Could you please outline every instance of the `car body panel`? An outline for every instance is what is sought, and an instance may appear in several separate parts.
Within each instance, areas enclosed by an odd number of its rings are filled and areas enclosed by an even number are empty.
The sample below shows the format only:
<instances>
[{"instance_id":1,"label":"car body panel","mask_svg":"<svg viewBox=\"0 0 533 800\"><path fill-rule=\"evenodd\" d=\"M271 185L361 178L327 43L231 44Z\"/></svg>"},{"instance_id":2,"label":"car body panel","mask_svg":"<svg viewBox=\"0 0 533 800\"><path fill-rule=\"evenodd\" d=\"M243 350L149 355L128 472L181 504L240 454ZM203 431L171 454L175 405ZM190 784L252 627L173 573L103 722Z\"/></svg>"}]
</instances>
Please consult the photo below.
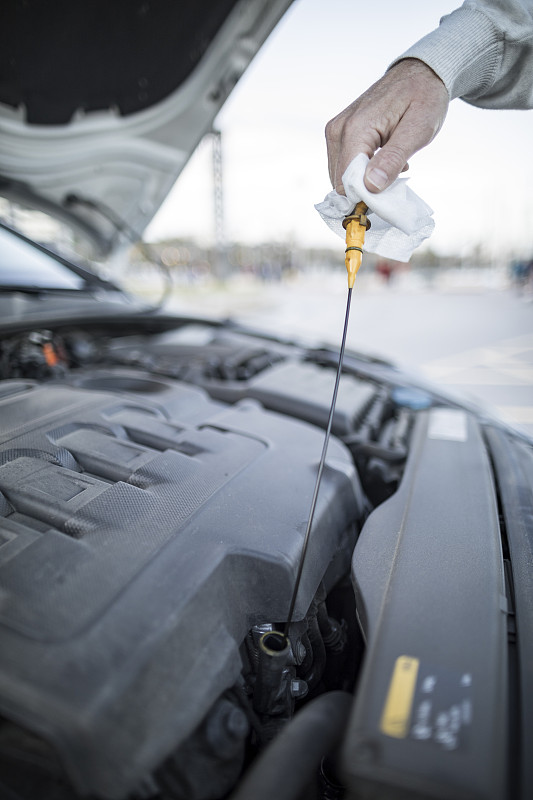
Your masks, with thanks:
<instances>
[{"instance_id":1,"label":"car body panel","mask_svg":"<svg viewBox=\"0 0 533 800\"><path fill-rule=\"evenodd\" d=\"M25 205L48 212L72 226L92 244L94 254L101 257L140 237L170 190L202 137L211 130L217 113L261 45L290 4L290 0L229 0L185 5L172 2L96 2L82 7L55 0L45 6L38 2L19 3L7 1L2 36L3 81L0 90L0 194ZM52 65L46 71L41 68L43 62Z\"/></svg>"}]
</instances>

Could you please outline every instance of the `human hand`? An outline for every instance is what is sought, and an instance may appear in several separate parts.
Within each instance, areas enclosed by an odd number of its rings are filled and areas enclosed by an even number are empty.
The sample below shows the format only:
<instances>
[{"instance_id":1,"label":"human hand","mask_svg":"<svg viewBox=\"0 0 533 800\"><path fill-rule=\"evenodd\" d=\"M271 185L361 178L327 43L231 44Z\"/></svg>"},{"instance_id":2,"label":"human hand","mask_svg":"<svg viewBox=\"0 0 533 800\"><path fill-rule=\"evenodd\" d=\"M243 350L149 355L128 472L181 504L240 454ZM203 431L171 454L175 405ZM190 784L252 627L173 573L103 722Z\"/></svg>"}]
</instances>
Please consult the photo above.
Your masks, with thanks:
<instances>
[{"instance_id":1,"label":"human hand","mask_svg":"<svg viewBox=\"0 0 533 800\"><path fill-rule=\"evenodd\" d=\"M416 59L408 58L397 63L375 84L326 125L326 136L329 172L332 186L343 195L342 176L348 165L359 152L365 153L370 159L365 172L365 185L370 192L380 192L392 183L402 171L408 169L408 159L416 152L432 141L443 124L449 104L448 92L443 82L425 63Z\"/></svg>"}]
</instances>

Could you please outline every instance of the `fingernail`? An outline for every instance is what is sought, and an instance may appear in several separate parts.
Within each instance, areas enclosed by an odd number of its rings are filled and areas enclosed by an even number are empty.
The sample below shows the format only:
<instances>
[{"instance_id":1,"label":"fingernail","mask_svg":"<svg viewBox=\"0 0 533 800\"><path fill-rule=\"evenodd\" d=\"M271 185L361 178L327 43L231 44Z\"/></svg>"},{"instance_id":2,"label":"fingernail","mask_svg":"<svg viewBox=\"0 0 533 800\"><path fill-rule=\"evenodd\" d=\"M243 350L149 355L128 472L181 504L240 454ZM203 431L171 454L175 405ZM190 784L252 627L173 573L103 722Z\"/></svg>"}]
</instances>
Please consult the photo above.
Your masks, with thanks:
<instances>
[{"instance_id":1,"label":"fingernail","mask_svg":"<svg viewBox=\"0 0 533 800\"><path fill-rule=\"evenodd\" d=\"M366 179L376 187L377 189L382 190L387 186L388 181L388 177L385 172L378 168L372 167L366 175Z\"/></svg>"}]
</instances>

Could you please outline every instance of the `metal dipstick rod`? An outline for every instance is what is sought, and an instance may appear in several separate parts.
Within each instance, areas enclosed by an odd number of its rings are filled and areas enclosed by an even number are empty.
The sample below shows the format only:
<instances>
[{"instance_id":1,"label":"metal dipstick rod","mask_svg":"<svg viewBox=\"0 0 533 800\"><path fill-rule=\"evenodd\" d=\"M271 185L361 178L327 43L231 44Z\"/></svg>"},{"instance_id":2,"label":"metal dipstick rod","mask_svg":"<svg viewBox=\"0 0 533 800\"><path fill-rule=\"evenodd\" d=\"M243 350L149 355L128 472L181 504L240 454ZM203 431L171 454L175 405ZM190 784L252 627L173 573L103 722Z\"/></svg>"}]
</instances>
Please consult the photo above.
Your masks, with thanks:
<instances>
[{"instance_id":1,"label":"metal dipstick rod","mask_svg":"<svg viewBox=\"0 0 533 800\"><path fill-rule=\"evenodd\" d=\"M352 292L356 275L361 265L365 232L371 226L366 216L367 206L361 201L356 206L352 214L346 217L343 222L346 233L346 249L345 262L348 275L348 293L346 311L338 364L332 400L330 408L322 452L318 468L308 521L301 551L298 569L284 632L286 638L292 620L310 537L329 442L342 370L349 319Z\"/></svg>"}]
</instances>

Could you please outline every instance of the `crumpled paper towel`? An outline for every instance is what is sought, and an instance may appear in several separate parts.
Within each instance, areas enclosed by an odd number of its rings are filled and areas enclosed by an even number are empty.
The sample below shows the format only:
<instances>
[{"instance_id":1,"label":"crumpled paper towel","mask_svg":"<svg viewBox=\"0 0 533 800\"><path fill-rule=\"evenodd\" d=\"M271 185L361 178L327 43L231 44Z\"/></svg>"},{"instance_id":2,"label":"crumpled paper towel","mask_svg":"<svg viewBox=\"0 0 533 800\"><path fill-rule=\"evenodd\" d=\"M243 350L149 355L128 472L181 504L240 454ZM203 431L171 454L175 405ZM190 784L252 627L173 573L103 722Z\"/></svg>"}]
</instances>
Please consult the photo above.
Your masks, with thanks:
<instances>
[{"instance_id":1,"label":"crumpled paper towel","mask_svg":"<svg viewBox=\"0 0 533 800\"><path fill-rule=\"evenodd\" d=\"M432 232L435 224L432 218L432 209L415 193L408 187L406 179L398 178L388 188L377 194L369 193L364 184L364 174L369 158L363 152L355 157L346 170L342 178L346 196L340 195L335 191L331 191L322 202L315 206L321 217L332 230L344 239L346 234L341 221L350 213L361 199L369 208L368 217L372 225L365 235L364 250L398 261L408 261L412 253Z\"/></svg>"}]
</instances>

